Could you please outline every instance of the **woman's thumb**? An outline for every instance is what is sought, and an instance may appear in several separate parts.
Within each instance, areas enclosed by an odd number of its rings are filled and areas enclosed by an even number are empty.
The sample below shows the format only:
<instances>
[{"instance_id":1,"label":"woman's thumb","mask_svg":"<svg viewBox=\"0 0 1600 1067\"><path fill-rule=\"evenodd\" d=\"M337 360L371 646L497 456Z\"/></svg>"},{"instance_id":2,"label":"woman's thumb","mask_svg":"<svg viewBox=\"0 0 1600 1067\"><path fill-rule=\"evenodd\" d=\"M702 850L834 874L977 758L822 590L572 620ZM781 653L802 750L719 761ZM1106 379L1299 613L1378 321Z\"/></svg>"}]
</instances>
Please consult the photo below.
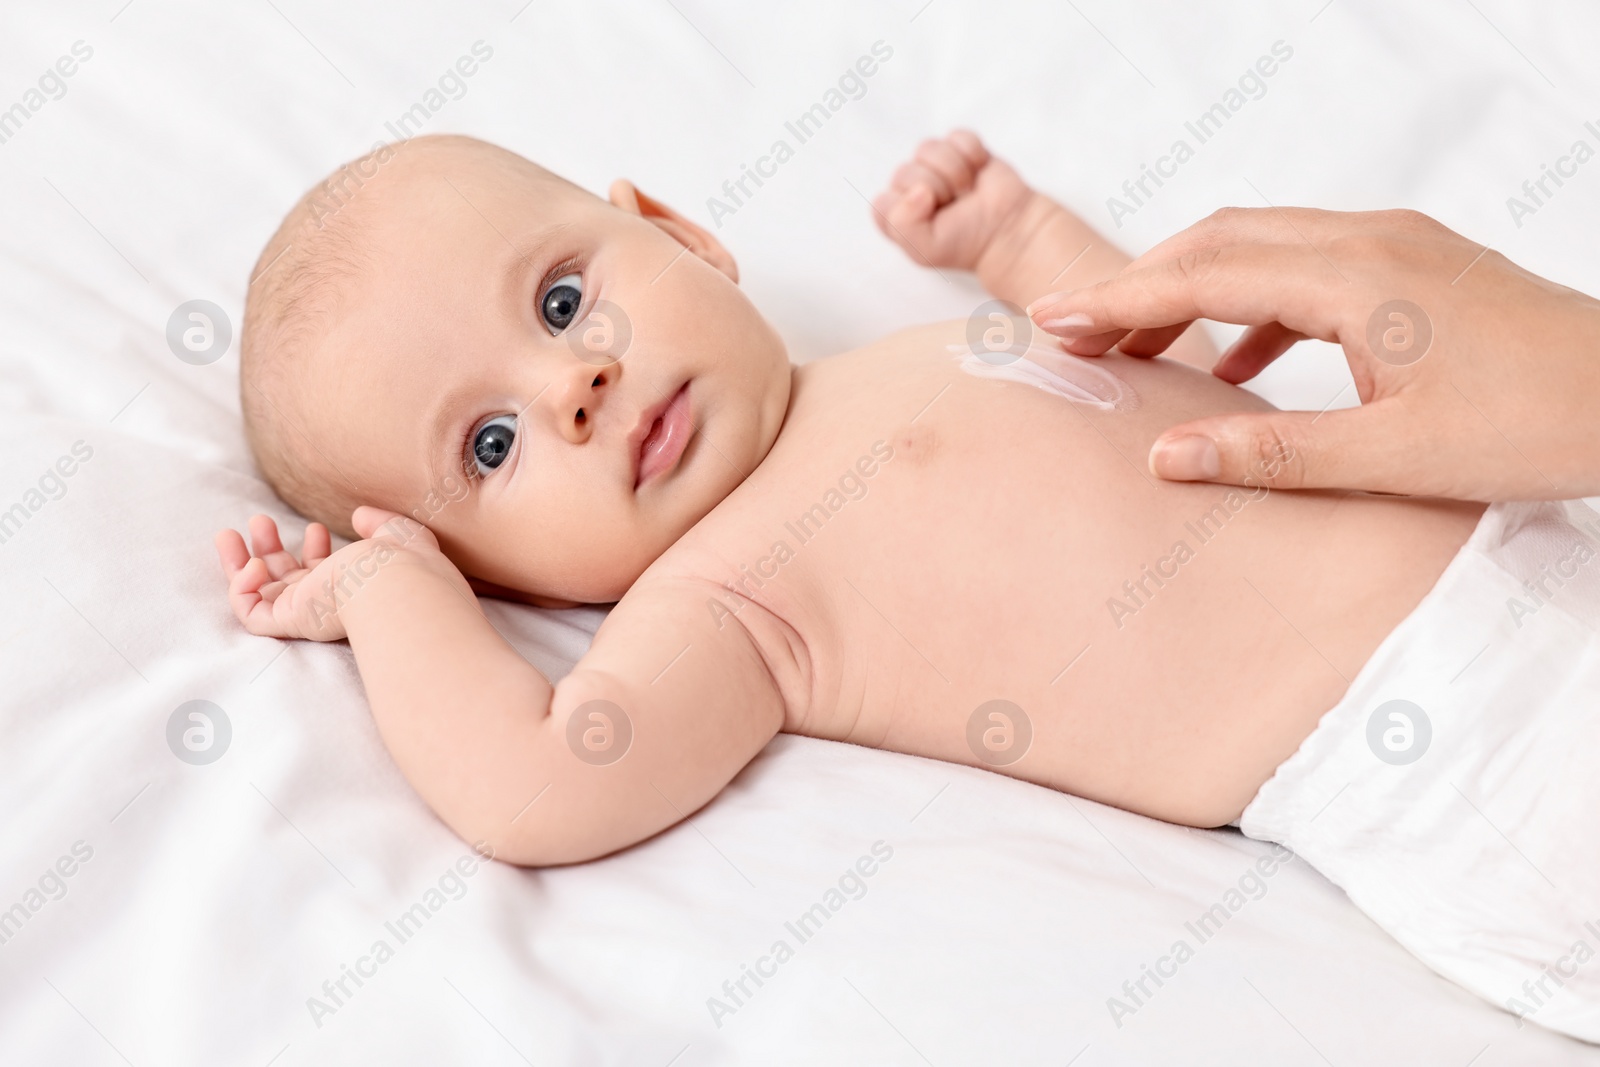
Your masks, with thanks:
<instances>
[{"instance_id":1,"label":"woman's thumb","mask_svg":"<svg viewBox=\"0 0 1600 1067\"><path fill-rule=\"evenodd\" d=\"M1200 481L1284 489L1338 488L1401 492L1411 491L1398 461L1417 452L1405 444L1381 403L1322 413L1287 411L1212 416L1169 428L1153 443L1148 462L1152 473L1167 480Z\"/></svg>"}]
</instances>

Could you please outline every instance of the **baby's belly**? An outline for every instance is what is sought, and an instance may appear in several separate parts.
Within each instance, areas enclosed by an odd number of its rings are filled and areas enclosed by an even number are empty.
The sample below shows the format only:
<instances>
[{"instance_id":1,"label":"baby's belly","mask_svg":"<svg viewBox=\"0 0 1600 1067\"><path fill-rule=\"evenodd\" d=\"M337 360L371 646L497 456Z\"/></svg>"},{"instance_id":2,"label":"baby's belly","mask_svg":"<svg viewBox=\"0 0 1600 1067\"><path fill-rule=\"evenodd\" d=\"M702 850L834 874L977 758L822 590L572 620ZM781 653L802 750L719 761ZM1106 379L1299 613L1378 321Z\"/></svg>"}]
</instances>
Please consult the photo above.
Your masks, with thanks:
<instances>
[{"instance_id":1,"label":"baby's belly","mask_svg":"<svg viewBox=\"0 0 1600 1067\"><path fill-rule=\"evenodd\" d=\"M1264 405L1258 399L1183 366L1113 357L1104 363L1138 403L1080 403L1032 385L968 375L932 336L903 337L809 369L784 435L724 530L740 590L794 628L807 650L810 700L789 710L788 730L980 766L1174 821L1206 826L1230 821L1340 696L1384 635L1415 606L1470 531L1479 508L1349 494L1304 494L1158 482L1144 468L1149 443L1167 426L1197 414Z\"/></svg>"}]
</instances>

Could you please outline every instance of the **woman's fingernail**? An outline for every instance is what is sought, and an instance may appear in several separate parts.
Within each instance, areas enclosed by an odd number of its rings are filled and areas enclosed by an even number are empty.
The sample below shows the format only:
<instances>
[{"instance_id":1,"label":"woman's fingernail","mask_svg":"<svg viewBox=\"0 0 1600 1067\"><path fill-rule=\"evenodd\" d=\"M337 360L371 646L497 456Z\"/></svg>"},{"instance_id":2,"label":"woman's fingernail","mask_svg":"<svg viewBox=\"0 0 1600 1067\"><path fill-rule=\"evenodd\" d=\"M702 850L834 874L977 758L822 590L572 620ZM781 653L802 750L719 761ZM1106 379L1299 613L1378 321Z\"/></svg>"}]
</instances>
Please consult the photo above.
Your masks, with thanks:
<instances>
[{"instance_id":1,"label":"woman's fingernail","mask_svg":"<svg viewBox=\"0 0 1600 1067\"><path fill-rule=\"evenodd\" d=\"M1216 444L1208 437L1197 435L1185 435L1159 441L1153 447L1150 456L1150 468L1153 474L1164 479L1189 481L1215 479L1220 473L1220 457Z\"/></svg>"},{"instance_id":2,"label":"woman's fingernail","mask_svg":"<svg viewBox=\"0 0 1600 1067\"><path fill-rule=\"evenodd\" d=\"M1044 307L1058 302L1068 295L1070 291L1058 291L1046 294L1037 298L1025 308L1026 313L1031 316Z\"/></svg>"},{"instance_id":3,"label":"woman's fingernail","mask_svg":"<svg viewBox=\"0 0 1600 1067\"><path fill-rule=\"evenodd\" d=\"M1086 313L1075 313L1069 315L1043 320L1038 323L1041 328L1050 332L1085 333L1090 332L1094 326L1094 319Z\"/></svg>"}]
</instances>

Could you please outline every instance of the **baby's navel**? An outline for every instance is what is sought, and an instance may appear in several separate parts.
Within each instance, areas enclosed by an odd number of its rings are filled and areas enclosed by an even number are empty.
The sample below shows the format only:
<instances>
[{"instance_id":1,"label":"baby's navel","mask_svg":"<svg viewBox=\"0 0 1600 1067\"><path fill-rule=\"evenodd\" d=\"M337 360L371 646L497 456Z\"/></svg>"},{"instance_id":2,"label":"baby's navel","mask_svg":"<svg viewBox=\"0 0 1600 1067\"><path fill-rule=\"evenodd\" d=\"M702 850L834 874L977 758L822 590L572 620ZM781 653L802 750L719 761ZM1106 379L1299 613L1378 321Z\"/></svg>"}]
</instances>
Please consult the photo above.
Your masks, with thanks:
<instances>
[{"instance_id":1,"label":"baby's navel","mask_svg":"<svg viewBox=\"0 0 1600 1067\"><path fill-rule=\"evenodd\" d=\"M961 369L975 376L1030 385L1068 400L1107 411L1130 411L1138 407L1139 397L1129 384L1094 360L1069 354L1057 348L1031 343L1020 351L1004 350L978 354L966 345L952 344L946 349L957 356Z\"/></svg>"},{"instance_id":2,"label":"baby's navel","mask_svg":"<svg viewBox=\"0 0 1600 1067\"><path fill-rule=\"evenodd\" d=\"M892 439L893 456L900 461L900 466L920 467L925 465L938 449L938 437L932 428L924 424L920 426L909 426L895 434Z\"/></svg>"}]
</instances>

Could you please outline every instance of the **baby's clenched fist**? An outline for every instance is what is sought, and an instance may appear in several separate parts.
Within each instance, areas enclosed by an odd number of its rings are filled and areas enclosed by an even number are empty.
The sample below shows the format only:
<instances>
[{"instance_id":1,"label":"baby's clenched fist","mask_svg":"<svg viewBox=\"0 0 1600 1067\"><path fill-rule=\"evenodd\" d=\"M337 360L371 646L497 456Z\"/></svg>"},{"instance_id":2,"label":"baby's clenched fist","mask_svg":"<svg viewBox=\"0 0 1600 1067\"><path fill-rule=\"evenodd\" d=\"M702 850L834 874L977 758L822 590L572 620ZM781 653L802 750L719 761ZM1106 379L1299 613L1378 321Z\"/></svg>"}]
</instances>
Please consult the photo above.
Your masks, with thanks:
<instances>
[{"instance_id":1,"label":"baby's clenched fist","mask_svg":"<svg viewBox=\"0 0 1600 1067\"><path fill-rule=\"evenodd\" d=\"M913 158L896 170L889 187L873 201L874 218L880 230L918 262L930 266L974 270L994 239L1035 194L1008 164L990 155L978 137L968 130L955 130L945 138L924 141Z\"/></svg>"}]
</instances>

